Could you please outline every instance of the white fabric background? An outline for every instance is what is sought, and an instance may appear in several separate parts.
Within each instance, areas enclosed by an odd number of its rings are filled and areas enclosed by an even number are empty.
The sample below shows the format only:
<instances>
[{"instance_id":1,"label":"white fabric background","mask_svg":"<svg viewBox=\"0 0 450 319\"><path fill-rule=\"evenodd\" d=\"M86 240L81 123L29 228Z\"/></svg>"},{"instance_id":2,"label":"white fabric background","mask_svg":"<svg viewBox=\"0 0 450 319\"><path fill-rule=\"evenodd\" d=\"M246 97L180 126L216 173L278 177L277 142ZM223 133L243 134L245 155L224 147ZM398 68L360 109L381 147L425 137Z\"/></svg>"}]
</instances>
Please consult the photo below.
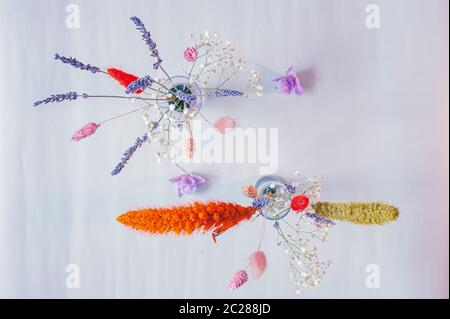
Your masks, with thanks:
<instances>
[{"instance_id":1,"label":"white fabric background","mask_svg":"<svg viewBox=\"0 0 450 319\"><path fill-rule=\"evenodd\" d=\"M203 111L210 119L226 114L236 117L241 127L279 127L279 175L288 179L297 168L308 175L323 176L323 200L383 200L397 205L402 212L399 221L384 227L365 227L339 223L321 250L323 256L335 258L327 277L318 288L302 293L299 298L355 298L448 297L448 214L448 2L436 0L359 1L355 0L251 1L71 1L80 7L81 29L67 29L65 8L69 1L18 1L0 0L0 147L0 297L101 297L187 297L298 298L289 277L286 255L275 244L275 237L268 225L264 247L270 267L260 280L250 282L240 290L230 293L226 285L233 272L244 265L248 256L256 247L260 232L260 222L246 223L226 233L215 246L207 235L192 238L154 237L130 231L114 220L121 211L138 206L170 204L193 199L219 199L246 203L240 188L258 177L257 165L195 165L190 168L210 178L209 187L190 198L179 199L168 179L179 172L169 165L157 166L151 146L139 151L121 175L112 178L109 174L124 150L144 129L139 114L104 127L93 137L77 144L68 139L75 129L90 121L98 121L132 108L129 104L110 101L76 101L33 108L32 102L53 93L75 90L81 92L118 93L119 87L106 77L76 70L52 60L55 51L95 65L117 67L138 74L152 72L147 50L128 18L137 14L152 32L169 73L177 74L184 65L181 52L188 44L187 33L209 30L235 42L239 54L251 64L283 72L291 63L301 70L308 89L302 97L271 95L237 102L219 101L207 105ZM65 266L72 263L80 265L81 284L80 289L66 289L65 284ZM368 29L365 25L367 3L377 3L381 10L381 29ZM367 264L377 264L380 268L380 289L368 289L365 285Z\"/></svg>"}]
</instances>

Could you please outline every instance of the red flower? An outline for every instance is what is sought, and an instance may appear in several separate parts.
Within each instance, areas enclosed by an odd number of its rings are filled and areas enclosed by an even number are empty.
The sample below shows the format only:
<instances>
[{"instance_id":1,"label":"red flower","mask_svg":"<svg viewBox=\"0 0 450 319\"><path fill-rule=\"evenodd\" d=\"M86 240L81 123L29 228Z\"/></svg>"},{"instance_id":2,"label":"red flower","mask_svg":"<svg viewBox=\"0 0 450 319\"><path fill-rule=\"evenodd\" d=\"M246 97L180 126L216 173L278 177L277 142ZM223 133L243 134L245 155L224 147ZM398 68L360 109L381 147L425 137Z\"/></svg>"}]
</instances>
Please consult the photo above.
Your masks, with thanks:
<instances>
[{"instance_id":1,"label":"red flower","mask_svg":"<svg viewBox=\"0 0 450 319\"><path fill-rule=\"evenodd\" d=\"M118 69L112 68L108 68L110 69L107 69L108 74L119 82L122 86L127 87L131 83L138 79L138 77L134 75L130 74L129 74ZM134 93L138 94L142 92L142 90L138 90Z\"/></svg>"},{"instance_id":2,"label":"red flower","mask_svg":"<svg viewBox=\"0 0 450 319\"><path fill-rule=\"evenodd\" d=\"M306 209L308 207L309 203L309 199L307 196L303 195L298 195L294 197L291 202L291 209L298 212L298 211L302 211Z\"/></svg>"}]
</instances>

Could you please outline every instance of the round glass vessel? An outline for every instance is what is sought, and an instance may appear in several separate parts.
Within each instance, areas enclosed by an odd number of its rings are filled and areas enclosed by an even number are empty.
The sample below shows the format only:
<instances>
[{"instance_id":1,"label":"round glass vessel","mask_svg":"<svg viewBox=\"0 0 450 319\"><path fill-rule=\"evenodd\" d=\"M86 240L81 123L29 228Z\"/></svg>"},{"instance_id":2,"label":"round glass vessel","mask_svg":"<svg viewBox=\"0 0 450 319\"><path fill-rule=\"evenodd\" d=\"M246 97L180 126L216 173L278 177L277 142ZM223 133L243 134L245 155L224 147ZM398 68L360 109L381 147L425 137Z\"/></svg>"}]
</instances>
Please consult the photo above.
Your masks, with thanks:
<instances>
[{"instance_id":1,"label":"round glass vessel","mask_svg":"<svg viewBox=\"0 0 450 319\"><path fill-rule=\"evenodd\" d=\"M255 185L260 195L265 195L269 198L269 202L266 206L261 209L261 214L266 218L270 220L278 220L283 218L287 216L290 211L291 196L288 191L286 187L284 182L279 178L275 176L263 176L257 181Z\"/></svg>"},{"instance_id":2,"label":"round glass vessel","mask_svg":"<svg viewBox=\"0 0 450 319\"><path fill-rule=\"evenodd\" d=\"M173 100L169 101L169 105L174 105L175 109L173 110L176 111L181 115L187 115L191 118L193 118L197 115L201 108L203 103L203 91L199 85L196 82L189 84L189 80L188 77L182 76L175 76L171 78L173 85L169 91L174 94L180 91L186 94L191 95L195 95L196 99L195 103L189 103L178 98Z\"/></svg>"}]
</instances>

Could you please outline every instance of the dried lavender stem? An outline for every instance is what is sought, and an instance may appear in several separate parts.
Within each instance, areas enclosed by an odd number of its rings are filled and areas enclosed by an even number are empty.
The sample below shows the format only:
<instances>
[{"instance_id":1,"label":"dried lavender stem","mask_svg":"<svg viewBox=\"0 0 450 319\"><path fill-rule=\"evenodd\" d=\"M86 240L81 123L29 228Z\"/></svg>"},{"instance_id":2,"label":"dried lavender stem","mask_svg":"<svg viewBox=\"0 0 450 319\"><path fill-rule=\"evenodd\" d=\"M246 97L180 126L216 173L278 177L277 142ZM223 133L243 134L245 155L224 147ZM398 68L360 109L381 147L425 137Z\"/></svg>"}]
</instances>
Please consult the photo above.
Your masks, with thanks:
<instances>
[{"instance_id":1,"label":"dried lavender stem","mask_svg":"<svg viewBox=\"0 0 450 319\"><path fill-rule=\"evenodd\" d=\"M134 99L148 101L166 101L175 99L175 97L171 98L157 99L159 98L153 99L155 98L145 98L133 96L126 96L108 95L87 95L87 94L83 96L86 98L110 98L129 99Z\"/></svg>"},{"instance_id":2,"label":"dried lavender stem","mask_svg":"<svg viewBox=\"0 0 450 319\"><path fill-rule=\"evenodd\" d=\"M104 120L98 124L103 124L105 123L121 117L134 113L141 110L141 108L139 108L134 110L118 115L108 119Z\"/></svg>"},{"instance_id":3,"label":"dried lavender stem","mask_svg":"<svg viewBox=\"0 0 450 319\"><path fill-rule=\"evenodd\" d=\"M159 67L161 70L166 76L171 83L172 81L172 79L171 78L165 70L161 64Z\"/></svg>"}]
</instances>

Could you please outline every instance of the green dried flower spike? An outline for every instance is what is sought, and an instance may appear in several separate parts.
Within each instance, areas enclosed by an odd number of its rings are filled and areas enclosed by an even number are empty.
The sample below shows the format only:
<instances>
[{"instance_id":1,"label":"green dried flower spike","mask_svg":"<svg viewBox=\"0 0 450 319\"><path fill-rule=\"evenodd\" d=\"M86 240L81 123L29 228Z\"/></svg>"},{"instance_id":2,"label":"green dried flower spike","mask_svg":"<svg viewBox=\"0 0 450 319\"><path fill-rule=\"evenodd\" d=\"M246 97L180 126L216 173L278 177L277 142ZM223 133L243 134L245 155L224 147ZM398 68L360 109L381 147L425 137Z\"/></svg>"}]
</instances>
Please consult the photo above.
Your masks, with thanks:
<instances>
[{"instance_id":1,"label":"green dried flower spike","mask_svg":"<svg viewBox=\"0 0 450 319\"><path fill-rule=\"evenodd\" d=\"M369 203L360 203L356 202L344 203L319 202L313 205L315 212L325 218L345 221L357 224L379 224L379 225L396 220L399 216L399 212L397 208L391 205L377 202Z\"/></svg>"}]
</instances>

